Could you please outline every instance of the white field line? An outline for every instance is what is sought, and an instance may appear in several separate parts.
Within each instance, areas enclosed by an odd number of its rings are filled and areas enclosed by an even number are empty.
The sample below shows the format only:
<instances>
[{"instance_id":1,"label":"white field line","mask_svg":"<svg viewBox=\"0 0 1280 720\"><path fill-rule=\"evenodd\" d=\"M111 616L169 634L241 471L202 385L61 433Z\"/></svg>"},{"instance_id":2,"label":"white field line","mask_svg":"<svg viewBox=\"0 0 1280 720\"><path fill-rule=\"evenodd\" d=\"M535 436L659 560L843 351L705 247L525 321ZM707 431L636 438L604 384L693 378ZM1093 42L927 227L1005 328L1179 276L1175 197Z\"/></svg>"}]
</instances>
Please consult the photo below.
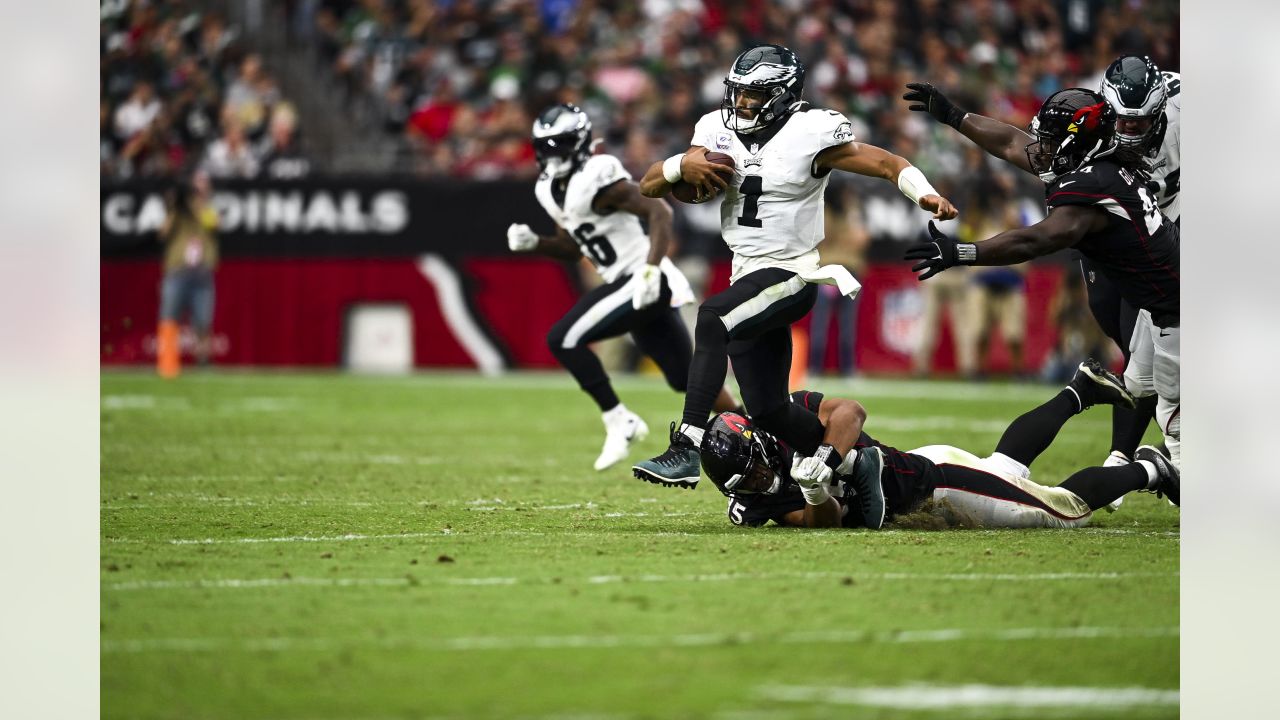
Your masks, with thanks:
<instances>
[{"instance_id":1,"label":"white field line","mask_svg":"<svg viewBox=\"0 0 1280 720\"><path fill-rule=\"evenodd\" d=\"M1180 636L1178 627L1032 627L994 630L961 628L895 631L830 630L775 634L746 632L663 635L632 635L483 636L446 638L426 637L377 638L373 637L290 637L247 639L237 638L166 638L102 640L102 654L164 652L217 652L231 650L254 652L328 651L352 646L437 651L483 651L487 650L645 648L699 647L752 643L809 645L816 644L903 644L975 641L980 642L1003 642L1136 638L1174 638Z\"/></svg>"},{"instance_id":2,"label":"white field line","mask_svg":"<svg viewBox=\"0 0 1280 720\"><path fill-rule=\"evenodd\" d=\"M1060 709L1065 707L1094 708L1163 705L1178 705L1179 690L1130 687L994 686L974 684L949 686L913 684L893 687L839 687L768 685L757 690L757 697L775 701L867 706L908 710L926 710L943 711L957 709L1003 707Z\"/></svg>"},{"instance_id":3,"label":"white field line","mask_svg":"<svg viewBox=\"0 0 1280 720\"><path fill-rule=\"evenodd\" d=\"M575 584L597 585L626 583L631 584L647 583L759 581L790 579L810 580L848 578L856 582L882 581L987 582L1120 581L1134 579L1175 578L1180 576L1179 572L1016 573L849 573L821 572L726 573L671 575L644 574L636 575L603 575L578 578L559 578L475 577L428 579L402 577L394 578L315 578L309 577L193 580L150 580L118 582L104 585L102 590L111 592L176 589L224 589L395 586L489 586Z\"/></svg>"}]
</instances>

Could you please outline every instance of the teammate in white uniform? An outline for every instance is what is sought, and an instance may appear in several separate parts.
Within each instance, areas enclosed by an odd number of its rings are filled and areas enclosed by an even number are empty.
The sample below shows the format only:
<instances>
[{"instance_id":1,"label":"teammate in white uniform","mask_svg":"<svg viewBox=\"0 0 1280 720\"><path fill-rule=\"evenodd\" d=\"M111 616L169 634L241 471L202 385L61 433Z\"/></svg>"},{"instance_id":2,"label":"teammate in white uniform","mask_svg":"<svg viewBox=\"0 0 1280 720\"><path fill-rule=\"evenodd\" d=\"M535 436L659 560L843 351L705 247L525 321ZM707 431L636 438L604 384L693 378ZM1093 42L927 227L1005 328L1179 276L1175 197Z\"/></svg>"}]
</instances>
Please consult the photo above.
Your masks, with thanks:
<instances>
[{"instance_id":1,"label":"teammate in white uniform","mask_svg":"<svg viewBox=\"0 0 1280 720\"><path fill-rule=\"evenodd\" d=\"M672 212L663 200L645 199L615 156L591 154L591 122L586 114L573 105L552 105L533 122L533 141L542 172L535 186L535 196L557 226L556 236L539 236L524 224L512 224L508 230L509 247L516 252L536 252L571 262L587 256L604 280L604 284L585 294L548 334L549 349L599 406L606 429L606 441L593 467L602 470L625 458L631 443L648 435L647 424L619 400L597 356L588 348L589 343L630 332L639 347L656 361L671 388L684 392L692 351L689 335L675 308L695 299L688 281L666 256L673 239ZM726 410L737 404L723 387L716 406ZM647 220L653 242L641 226L641 219Z\"/></svg>"},{"instance_id":2,"label":"teammate in white uniform","mask_svg":"<svg viewBox=\"0 0 1280 720\"><path fill-rule=\"evenodd\" d=\"M751 48L737 57L725 79L726 90L721 108L704 116L695 127L689 151L652 165L640 184L644 195L661 198L680 180L695 185L705 198L723 189L722 236L734 253L730 288L704 302L699 311L682 423L672 424L670 446L664 454L632 466L637 478L669 486L695 487L700 477L698 449L716 393L727 373L727 358L731 358L746 408L763 428L769 428L799 449L815 450L822 437L821 425L814 414L787 401L791 351L790 325L809 313L816 296L815 282L834 283L848 296L856 293L860 285L840 266L819 267L816 247L824 235L824 192L832 169L886 179L937 218L951 219L957 212L907 160L875 146L855 142L850 122L838 112L810 107L801 100L806 69L791 51L775 44ZM733 169L707 162L707 151L726 153L736 161Z\"/></svg>"}]
</instances>

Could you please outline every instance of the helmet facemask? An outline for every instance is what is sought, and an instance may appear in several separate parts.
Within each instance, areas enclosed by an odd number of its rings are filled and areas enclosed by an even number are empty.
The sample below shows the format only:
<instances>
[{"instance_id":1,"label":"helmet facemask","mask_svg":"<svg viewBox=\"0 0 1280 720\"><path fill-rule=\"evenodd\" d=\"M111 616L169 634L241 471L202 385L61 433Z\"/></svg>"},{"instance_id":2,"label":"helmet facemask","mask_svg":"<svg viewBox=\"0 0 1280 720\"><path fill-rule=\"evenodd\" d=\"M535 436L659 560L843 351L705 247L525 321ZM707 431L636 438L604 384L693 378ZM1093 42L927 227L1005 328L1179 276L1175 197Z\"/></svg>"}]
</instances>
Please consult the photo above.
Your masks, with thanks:
<instances>
[{"instance_id":1,"label":"helmet facemask","mask_svg":"<svg viewBox=\"0 0 1280 720\"><path fill-rule=\"evenodd\" d=\"M724 413L713 420L704 436L700 451L704 470L715 485L726 495L775 494L781 489L784 481L779 472L781 464L781 451L771 437L752 426L750 421L735 413Z\"/></svg>"},{"instance_id":2,"label":"helmet facemask","mask_svg":"<svg viewBox=\"0 0 1280 720\"><path fill-rule=\"evenodd\" d=\"M742 134L752 134L774 125L800 106L805 74L804 67L790 50L777 45L766 45L749 49L738 56L724 79L725 90L721 105L722 122L726 128Z\"/></svg>"},{"instance_id":3,"label":"helmet facemask","mask_svg":"<svg viewBox=\"0 0 1280 720\"><path fill-rule=\"evenodd\" d=\"M566 177L591 154L591 123L587 115L576 106L564 104L553 106L543 111L533 123L532 142L537 160L542 172L554 178Z\"/></svg>"}]
</instances>

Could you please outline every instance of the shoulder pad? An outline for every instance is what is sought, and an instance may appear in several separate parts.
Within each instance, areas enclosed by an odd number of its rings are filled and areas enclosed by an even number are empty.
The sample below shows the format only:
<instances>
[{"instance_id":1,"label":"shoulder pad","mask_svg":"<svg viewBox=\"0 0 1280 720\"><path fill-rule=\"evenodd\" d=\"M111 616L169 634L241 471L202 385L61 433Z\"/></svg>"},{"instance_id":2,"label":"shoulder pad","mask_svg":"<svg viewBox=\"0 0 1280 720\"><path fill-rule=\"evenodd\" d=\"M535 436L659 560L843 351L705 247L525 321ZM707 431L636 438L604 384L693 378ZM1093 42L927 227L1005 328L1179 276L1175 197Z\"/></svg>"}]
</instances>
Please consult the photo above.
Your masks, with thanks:
<instances>
[{"instance_id":1,"label":"shoulder pad","mask_svg":"<svg viewBox=\"0 0 1280 720\"><path fill-rule=\"evenodd\" d=\"M616 157L608 154L592 155L584 164L580 171L593 192L621 180L631 180L631 175Z\"/></svg>"}]
</instances>

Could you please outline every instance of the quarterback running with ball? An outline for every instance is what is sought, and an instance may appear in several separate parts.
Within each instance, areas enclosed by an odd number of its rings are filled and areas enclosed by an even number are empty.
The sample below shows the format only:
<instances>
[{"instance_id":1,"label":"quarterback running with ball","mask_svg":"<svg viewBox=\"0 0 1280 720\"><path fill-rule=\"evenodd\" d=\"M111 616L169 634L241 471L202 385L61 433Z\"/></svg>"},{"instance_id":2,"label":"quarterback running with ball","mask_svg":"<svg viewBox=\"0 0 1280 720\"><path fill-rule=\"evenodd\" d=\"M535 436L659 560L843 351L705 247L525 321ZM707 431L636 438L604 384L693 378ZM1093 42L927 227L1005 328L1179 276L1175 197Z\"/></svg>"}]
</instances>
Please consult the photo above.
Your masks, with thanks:
<instances>
[{"instance_id":1,"label":"quarterback running with ball","mask_svg":"<svg viewBox=\"0 0 1280 720\"><path fill-rule=\"evenodd\" d=\"M704 198L723 192L721 235L733 252L731 287L703 302L696 321L694 353L681 423L672 423L669 450L632 468L637 478L668 486L695 487L700 478L699 450L713 402L727 374L727 361L731 357L745 407L759 425L808 455L818 450L823 428L814 412L788 401L788 382L792 352L790 325L804 317L814 305L817 283L836 284L844 295L854 296L860 286L842 266L819 267L817 246L824 236L824 192L832 169L880 178L895 184L907 197L942 220L957 216L954 206L934 190L922 173L905 159L873 145L856 142L848 119L839 112L811 107L801 99L806 70L791 50L775 45L761 45L739 54L724 80L725 92L721 107L703 116L696 124L688 151L652 165L639 185L646 197L664 197L679 181L695 186ZM712 150L732 157L734 168L709 162L705 155Z\"/></svg>"},{"instance_id":2,"label":"quarterback running with ball","mask_svg":"<svg viewBox=\"0 0 1280 720\"><path fill-rule=\"evenodd\" d=\"M600 361L587 344L629 332L639 348L655 361L671 388L684 392L692 351L688 331L675 308L695 299L688 281L667 257L673 238L672 213L665 201L643 197L618 158L605 154L592 155L591 121L577 106L562 104L545 109L533 123L532 140L542 173L535 186L535 196L557 226L556 236L538 236L527 224L512 224L507 231L510 250L517 252L535 252L569 262L587 256L605 283L585 294L548 334L548 348L600 408L607 438L593 468L603 470L625 458L632 442L643 439L649 433L646 423L619 400ZM717 411L732 409L737 402L721 387L715 405ZM649 224L649 236L643 230L641 219Z\"/></svg>"}]
</instances>

